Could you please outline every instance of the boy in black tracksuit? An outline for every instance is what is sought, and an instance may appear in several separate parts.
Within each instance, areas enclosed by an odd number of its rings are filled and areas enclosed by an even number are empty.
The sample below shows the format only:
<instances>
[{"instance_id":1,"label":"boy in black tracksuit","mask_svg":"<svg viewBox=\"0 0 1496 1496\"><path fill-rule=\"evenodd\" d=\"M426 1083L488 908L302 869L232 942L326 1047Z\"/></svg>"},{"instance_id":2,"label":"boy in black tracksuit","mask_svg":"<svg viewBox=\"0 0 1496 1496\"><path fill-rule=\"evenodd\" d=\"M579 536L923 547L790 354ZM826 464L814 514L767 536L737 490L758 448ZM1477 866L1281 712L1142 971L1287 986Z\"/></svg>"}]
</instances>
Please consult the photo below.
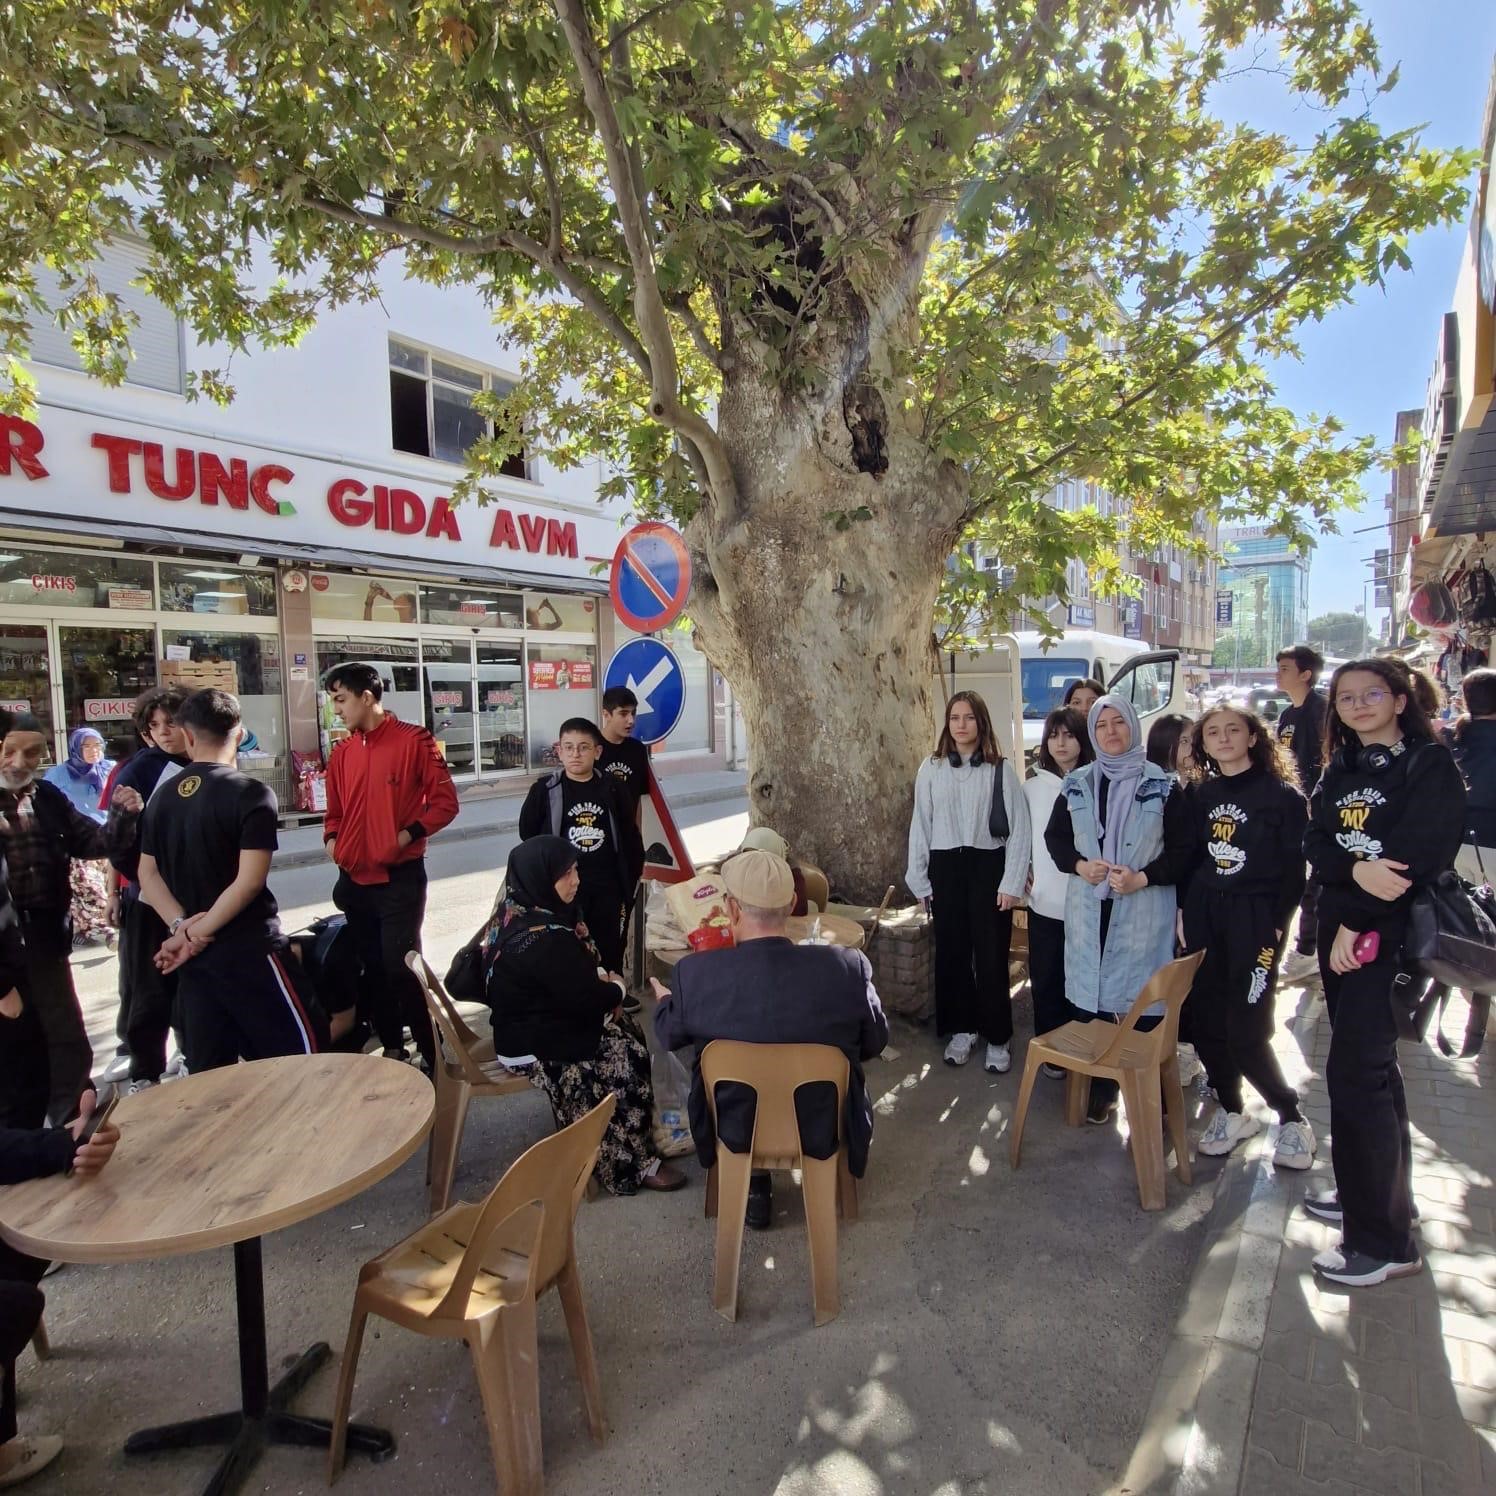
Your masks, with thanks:
<instances>
[{"instance_id":1,"label":"boy in black tracksuit","mask_svg":"<svg viewBox=\"0 0 1496 1496\"><path fill-rule=\"evenodd\" d=\"M203 690L188 698L177 717L187 736L191 763L148 805L139 873L142 895L165 921L169 935L157 959L163 969L176 970L184 1056L192 1073L248 1060L325 1050L327 1043L326 1023L280 929L276 901L265 880L277 840L277 807L270 787L237 771L235 750L240 719L237 698L219 690Z\"/></svg>"},{"instance_id":2,"label":"boy in black tracksuit","mask_svg":"<svg viewBox=\"0 0 1496 1496\"><path fill-rule=\"evenodd\" d=\"M624 924L631 896L643 865L643 846L632 806L626 806L611 778L594 768L603 742L599 729L588 719L574 718L562 723L558 745L563 770L542 776L533 783L520 812L518 829L522 841L541 834L558 835L577 852L580 886L575 905L596 945L607 972L621 973L624 957Z\"/></svg>"},{"instance_id":3,"label":"boy in black tracksuit","mask_svg":"<svg viewBox=\"0 0 1496 1496\"><path fill-rule=\"evenodd\" d=\"M1332 1036L1326 1071L1330 1100L1336 1194L1305 1201L1312 1214L1341 1221L1344 1250L1381 1263L1416 1264L1419 1256L1412 1235L1411 1138L1406 1099L1397 1054L1398 1035L1391 995L1413 895L1451 867L1461 845L1466 790L1453 758L1442 745L1414 736L1390 745L1358 746L1353 734L1348 744L1331 755L1313 796L1304 849L1322 890L1319 912L1319 955ZM1329 955L1339 930L1358 933L1375 931L1380 945L1375 958L1341 975L1330 970ZM1405 863L1406 891L1391 901L1375 897L1356 883L1356 866L1377 860Z\"/></svg>"},{"instance_id":4,"label":"boy in black tracksuit","mask_svg":"<svg viewBox=\"0 0 1496 1496\"><path fill-rule=\"evenodd\" d=\"M1256 717L1221 707L1201 720L1201 732L1219 715L1243 718L1254 731L1253 757L1239 773L1214 773L1190 786L1186 794L1197 859L1183 902L1184 948L1206 952L1188 1000L1192 1038L1222 1108L1200 1140L1200 1152L1220 1157L1257 1130L1257 1122L1243 1111L1242 1081L1250 1081L1282 1122L1277 1162L1290 1168L1308 1168L1313 1159L1314 1141L1272 1048L1277 957L1289 919L1304 889L1305 873L1302 845L1308 811L1302 794L1281 775L1279 757ZM1197 732L1196 761L1208 763Z\"/></svg>"},{"instance_id":5,"label":"boy in black tracksuit","mask_svg":"<svg viewBox=\"0 0 1496 1496\"><path fill-rule=\"evenodd\" d=\"M1280 745L1291 753L1305 798L1312 794L1323 770L1327 701L1314 687L1324 667L1323 656L1306 645L1293 645L1277 655L1278 683L1290 697L1291 704L1282 711L1275 724ZM1301 902L1294 958L1289 959L1287 975L1289 980L1302 980L1313 971L1317 945L1317 907L1319 887L1311 872L1306 880Z\"/></svg>"}]
</instances>

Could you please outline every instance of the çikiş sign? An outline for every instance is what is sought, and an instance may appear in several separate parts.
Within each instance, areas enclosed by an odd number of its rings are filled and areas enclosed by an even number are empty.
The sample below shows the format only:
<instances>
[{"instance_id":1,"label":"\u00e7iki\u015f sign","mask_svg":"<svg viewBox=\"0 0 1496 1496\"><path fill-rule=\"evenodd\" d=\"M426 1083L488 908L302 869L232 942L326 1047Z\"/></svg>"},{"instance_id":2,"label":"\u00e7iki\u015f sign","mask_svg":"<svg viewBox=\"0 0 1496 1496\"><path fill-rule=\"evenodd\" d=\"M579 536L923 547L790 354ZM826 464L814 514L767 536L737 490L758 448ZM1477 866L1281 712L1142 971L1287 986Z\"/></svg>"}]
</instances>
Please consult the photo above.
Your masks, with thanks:
<instances>
[{"instance_id":1,"label":"\u00e7iki\u015f sign","mask_svg":"<svg viewBox=\"0 0 1496 1496\"><path fill-rule=\"evenodd\" d=\"M47 408L38 423L0 414L0 477L23 480L17 484L0 484L0 507L65 512L71 517L186 526L206 534L344 547L354 540L360 550L400 556L471 560L523 553L536 572L585 576L588 557L612 549L613 527L604 515L568 517L524 512L505 503L457 508L447 496L428 496L377 473L304 457L240 447L233 454L207 448L200 437L157 432L121 421L121 429L99 431L85 413Z\"/></svg>"}]
</instances>

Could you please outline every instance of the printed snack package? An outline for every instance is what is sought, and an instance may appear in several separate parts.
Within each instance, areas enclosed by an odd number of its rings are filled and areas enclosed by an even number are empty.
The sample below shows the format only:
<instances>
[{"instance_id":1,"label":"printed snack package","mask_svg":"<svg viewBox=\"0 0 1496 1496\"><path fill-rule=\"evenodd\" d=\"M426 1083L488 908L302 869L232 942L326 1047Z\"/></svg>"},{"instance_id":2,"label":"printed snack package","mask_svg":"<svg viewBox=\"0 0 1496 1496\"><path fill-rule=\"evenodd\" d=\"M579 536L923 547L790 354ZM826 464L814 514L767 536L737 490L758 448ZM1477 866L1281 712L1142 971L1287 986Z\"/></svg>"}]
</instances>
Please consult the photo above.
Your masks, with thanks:
<instances>
[{"instance_id":1,"label":"printed snack package","mask_svg":"<svg viewBox=\"0 0 1496 1496\"><path fill-rule=\"evenodd\" d=\"M732 943L725 889L718 874L708 874L670 886L666 892L670 908L690 947L694 952L729 947Z\"/></svg>"}]
</instances>

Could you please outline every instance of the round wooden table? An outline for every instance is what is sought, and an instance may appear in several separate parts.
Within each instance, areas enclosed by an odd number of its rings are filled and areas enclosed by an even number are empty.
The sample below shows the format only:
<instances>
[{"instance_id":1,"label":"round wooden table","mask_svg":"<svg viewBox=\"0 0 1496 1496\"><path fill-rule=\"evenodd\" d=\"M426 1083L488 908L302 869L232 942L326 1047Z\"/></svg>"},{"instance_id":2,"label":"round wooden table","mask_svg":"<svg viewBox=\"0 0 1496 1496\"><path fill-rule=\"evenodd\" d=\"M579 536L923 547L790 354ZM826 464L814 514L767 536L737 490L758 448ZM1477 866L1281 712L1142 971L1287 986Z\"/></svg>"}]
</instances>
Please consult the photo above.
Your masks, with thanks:
<instances>
[{"instance_id":1,"label":"round wooden table","mask_svg":"<svg viewBox=\"0 0 1496 1496\"><path fill-rule=\"evenodd\" d=\"M844 916L823 914L819 916L821 937L825 943L861 949L866 941L865 932L857 922ZM786 935L792 940L799 942L808 938L817 916L791 916L786 921ZM682 957L693 953L687 948L652 949L647 953L667 969L672 969Z\"/></svg>"},{"instance_id":2,"label":"round wooden table","mask_svg":"<svg viewBox=\"0 0 1496 1496\"><path fill-rule=\"evenodd\" d=\"M40 1258L83 1263L120 1262L186 1254L233 1244L241 1387L240 1409L136 1432L125 1444L127 1454L224 1444L228 1447L203 1496L217 1496L235 1489L268 1443L327 1448L331 1424L290 1412L291 1401L332 1352L325 1341L313 1345L272 1389L269 1383L260 1236L343 1203L394 1171L420 1147L432 1124L435 1090L417 1068L365 1055L330 1054L269 1059L192 1075L122 1100L114 1115L122 1136L110 1164L92 1180L57 1175L0 1189L0 1236L14 1248ZM394 1451L394 1437L384 1430L350 1425L349 1446L381 1459Z\"/></svg>"}]
</instances>

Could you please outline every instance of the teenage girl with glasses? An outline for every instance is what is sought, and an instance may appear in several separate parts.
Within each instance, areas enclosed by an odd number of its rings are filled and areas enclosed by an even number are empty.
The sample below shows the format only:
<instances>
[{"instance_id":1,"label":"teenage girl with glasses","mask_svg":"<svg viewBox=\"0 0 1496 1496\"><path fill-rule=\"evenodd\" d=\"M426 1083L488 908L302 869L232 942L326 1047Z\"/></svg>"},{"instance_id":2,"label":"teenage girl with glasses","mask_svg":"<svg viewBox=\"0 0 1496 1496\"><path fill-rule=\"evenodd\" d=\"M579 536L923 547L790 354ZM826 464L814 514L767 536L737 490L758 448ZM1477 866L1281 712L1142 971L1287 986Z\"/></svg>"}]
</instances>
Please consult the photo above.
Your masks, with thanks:
<instances>
[{"instance_id":1,"label":"teenage girl with glasses","mask_svg":"<svg viewBox=\"0 0 1496 1496\"><path fill-rule=\"evenodd\" d=\"M1380 659L1362 659L1338 667L1331 682L1324 773L1312 797L1304 850L1320 885L1318 950L1332 1035L1327 1065L1335 1190L1306 1196L1306 1211L1342 1226L1341 1244L1314 1257L1314 1270L1333 1282L1362 1287L1418 1272L1422 1264L1412 1236L1411 1141L1391 992L1414 893L1451 867L1459 850L1466 793L1451 754L1438 743L1401 667Z\"/></svg>"}]
</instances>

